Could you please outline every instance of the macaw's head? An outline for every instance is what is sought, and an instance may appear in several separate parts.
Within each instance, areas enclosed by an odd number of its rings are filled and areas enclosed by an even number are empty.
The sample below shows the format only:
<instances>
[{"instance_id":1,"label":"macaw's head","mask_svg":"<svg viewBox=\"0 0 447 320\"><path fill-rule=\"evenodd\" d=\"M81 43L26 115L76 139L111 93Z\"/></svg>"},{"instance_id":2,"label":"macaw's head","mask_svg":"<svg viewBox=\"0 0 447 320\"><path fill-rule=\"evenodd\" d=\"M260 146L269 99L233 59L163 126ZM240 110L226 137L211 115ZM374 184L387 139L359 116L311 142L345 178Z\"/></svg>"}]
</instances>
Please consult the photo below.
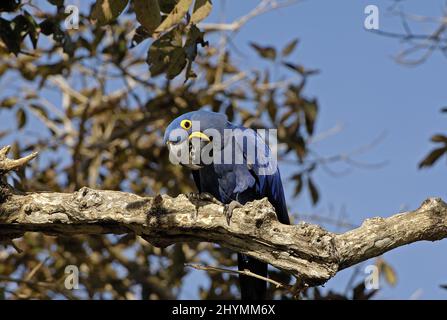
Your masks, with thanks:
<instances>
[{"instance_id":1,"label":"macaw's head","mask_svg":"<svg viewBox=\"0 0 447 320\"><path fill-rule=\"evenodd\" d=\"M227 116L224 114L201 110L184 114L173 120L166 129L164 136L164 143L169 148L170 160L172 163L179 164L189 167L190 169L197 170L213 162L213 150L222 149L224 144L224 130L228 124Z\"/></svg>"}]
</instances>

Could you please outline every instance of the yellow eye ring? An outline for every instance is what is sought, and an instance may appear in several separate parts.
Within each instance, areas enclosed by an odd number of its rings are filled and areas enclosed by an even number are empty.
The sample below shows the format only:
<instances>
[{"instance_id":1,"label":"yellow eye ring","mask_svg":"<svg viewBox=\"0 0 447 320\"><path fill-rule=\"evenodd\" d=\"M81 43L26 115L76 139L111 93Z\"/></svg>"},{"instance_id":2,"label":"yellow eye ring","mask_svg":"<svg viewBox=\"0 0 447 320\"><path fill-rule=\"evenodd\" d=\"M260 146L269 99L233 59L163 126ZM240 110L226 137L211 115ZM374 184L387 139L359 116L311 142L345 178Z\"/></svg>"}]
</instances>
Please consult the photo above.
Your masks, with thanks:
<instances>
[{"instance_id":1,"label":"yellow eye ring","mask_svg":"<svg viewBox=\"0 0 447 320\"><path fill-rule=\"evenodd\" d=\"M180 125L183 129L188 130L192 127L192 122L190 120L186 119L184 120L182 120L180 124Z\"/></svg>"}]
</instances>

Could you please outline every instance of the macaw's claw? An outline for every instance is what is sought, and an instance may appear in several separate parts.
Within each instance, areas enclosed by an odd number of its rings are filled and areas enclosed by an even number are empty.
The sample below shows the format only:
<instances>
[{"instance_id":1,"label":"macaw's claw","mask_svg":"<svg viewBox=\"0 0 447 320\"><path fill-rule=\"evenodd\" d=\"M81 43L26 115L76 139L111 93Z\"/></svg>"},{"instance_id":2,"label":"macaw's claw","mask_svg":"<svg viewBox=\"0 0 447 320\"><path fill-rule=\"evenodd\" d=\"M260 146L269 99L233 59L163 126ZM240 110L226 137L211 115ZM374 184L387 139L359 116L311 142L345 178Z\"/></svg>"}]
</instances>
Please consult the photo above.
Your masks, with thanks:
<instances>
[{"instance_id":1,"label":"macaw's claw","mask_svg":"<svg viewBox=\"0 0 447 320\"><path fill-rule=\"evenodd\" d=\"M226 219L228 225L230 225L230 221L232 216L233 210L237 208L241 208L242 206L243 205L238 202L233 200L230 203L225 205L224 208L224 212Z\"/></svg>"},{"instance_id":2,"label":"macaw's claw","mask_svg":"<svg viewBox=\"0 0 447 320\"><path fill-rule=\"evenodd\" d=\"M192 192L187 195L188 199L192 202L204 201L211 202L222 205L222 204L209 193L205 192L199 193Z\"/></svg>"},{"instance_id":3,"label":"macaw's claw","mask_svg":"<svg viewBox=\"0 0 447 320\"><path fill-rule=\"evenodd\" d=\"M193 218L196 219L198 216L198 212L200 205L200 201L214 203L218 205L222 205L222 203L216 199L209 193L205 192L199 193L190 192L187 196L188 199L195 205L196 209L195 213Z\"/></svg>"}]
</instances>

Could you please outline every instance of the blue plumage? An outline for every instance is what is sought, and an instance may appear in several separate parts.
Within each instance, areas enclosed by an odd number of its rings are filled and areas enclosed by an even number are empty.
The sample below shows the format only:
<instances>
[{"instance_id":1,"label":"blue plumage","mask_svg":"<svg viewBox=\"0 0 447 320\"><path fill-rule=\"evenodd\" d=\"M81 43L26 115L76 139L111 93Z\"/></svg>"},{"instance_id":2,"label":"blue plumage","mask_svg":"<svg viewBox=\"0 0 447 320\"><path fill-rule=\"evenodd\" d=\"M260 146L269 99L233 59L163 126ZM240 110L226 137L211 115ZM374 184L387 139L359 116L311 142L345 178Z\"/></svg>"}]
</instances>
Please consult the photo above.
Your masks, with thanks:
<instances>
[{"instance_id":1,"label":"blue plumage","mask_svg":"<svg viewBox=\"0 0 447 320\"><path fill-rule=\"evenodd\" d=\"M290 224L289 220L280 173L270 151L260 136L255 131L228 122L224 114L205 111L195 111L183 115L176 119L168 126L164 138L165 142L170 141L170 134L172 130L178 129L182 120L200 121L200 130L215 129L222 133L226 129L235 133L231 138L233 143L229 144L233 149L233 163L213 163L201 166L198 170L192 170L194 180L199 192L207 192L226 205L234 200L242 204L247 202L266 197L274 207L279 221L285 224ZM266 282L250 277L240 276L242 299L265 299ZM239 269L248 269L260 275L267 276L267 264L252 258L238 254ZM243 154L243 159L246 160L251 147L261 156L255 158L253 162L246 161L235 163L235 156ZM190 135L192 131L186 130L186 135ZM264 174L267 167L269 174ZM178 143L178 138L173 142Z\"/></svg>"}]
</instances>

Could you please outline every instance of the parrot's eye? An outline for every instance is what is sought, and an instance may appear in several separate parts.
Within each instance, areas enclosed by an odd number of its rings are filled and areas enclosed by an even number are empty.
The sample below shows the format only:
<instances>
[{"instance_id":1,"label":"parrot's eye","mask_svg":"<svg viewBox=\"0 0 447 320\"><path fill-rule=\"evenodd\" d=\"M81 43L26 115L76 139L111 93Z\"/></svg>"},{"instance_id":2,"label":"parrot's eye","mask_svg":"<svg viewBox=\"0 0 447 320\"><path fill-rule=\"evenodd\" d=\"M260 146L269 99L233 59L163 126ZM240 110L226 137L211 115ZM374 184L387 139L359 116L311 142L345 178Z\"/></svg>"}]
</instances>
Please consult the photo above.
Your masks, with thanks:
<instances>
[{"instance_id":1,"label":"parrot's eye","mask_svg":"<svg viewBox=\"0 0 447 320\"><path fill-rule=\"evenodd\" d=\"M180 124L183 129L188 130L190 129L192 125L191 121L186 119L187 120L182 120Z\"/></svg>"}]
</instances>

